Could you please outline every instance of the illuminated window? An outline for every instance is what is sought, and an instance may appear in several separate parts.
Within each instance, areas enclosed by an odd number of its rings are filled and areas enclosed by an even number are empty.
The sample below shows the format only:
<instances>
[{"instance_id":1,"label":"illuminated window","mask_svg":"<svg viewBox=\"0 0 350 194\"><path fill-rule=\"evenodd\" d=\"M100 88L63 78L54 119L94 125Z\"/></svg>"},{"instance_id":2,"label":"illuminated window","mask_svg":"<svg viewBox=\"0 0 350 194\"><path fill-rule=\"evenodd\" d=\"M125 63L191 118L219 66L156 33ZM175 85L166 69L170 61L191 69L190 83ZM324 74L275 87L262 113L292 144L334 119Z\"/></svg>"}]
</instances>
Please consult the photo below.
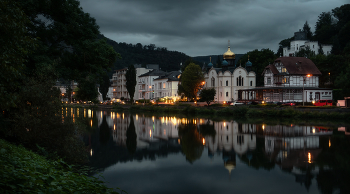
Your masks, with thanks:
<instances>
[{"instance_id":1,"label":"illuminated window","mask_svg":"<svg viewBox=\"0 0 350 194\"><path fill-rule=\"evenodd\" d=\"M283 67L282 70L282 72L287 72L285 67Z\"/></svg>"}]
</instances>

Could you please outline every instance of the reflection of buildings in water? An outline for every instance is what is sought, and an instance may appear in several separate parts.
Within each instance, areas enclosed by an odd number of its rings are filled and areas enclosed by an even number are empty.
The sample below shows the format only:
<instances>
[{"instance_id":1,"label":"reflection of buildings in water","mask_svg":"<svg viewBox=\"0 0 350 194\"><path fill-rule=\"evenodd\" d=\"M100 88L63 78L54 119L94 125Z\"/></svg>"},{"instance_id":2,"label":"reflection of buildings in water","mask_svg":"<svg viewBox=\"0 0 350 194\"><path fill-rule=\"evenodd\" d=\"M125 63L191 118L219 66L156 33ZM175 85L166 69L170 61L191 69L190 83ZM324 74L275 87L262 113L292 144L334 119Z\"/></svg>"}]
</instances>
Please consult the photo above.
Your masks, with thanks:
<instances>
[{"instance_id":1,"label":"reflection of buildings in water","mask_svg":"<svg viewBox=\"0 0 350 194\"><path fill-rule=\"evenodd\" d=\"M350 128L348 127L338 127L338 131L341 131L345 133L345 135L350 135Z\"/></svg>"},{"instance_id":2,"label":"reflection of buildings in water","mask_svg":"<svg viewBox=\"0 0 350 194\"><path fill-rule=\"evenodd\" d=\"M236 165L236 154L242 155L247 153L248 151L256 149L256 125L252 124L238 123L234 121L229 122L218 122L212 123L216 132L215 137L209 136L205 137L205 144L208 148L208 155L211 159L213 157L215 152L222 152L223 159L225 168L228 170L229 174L231 174L231 171L235 169Z\"/></svg>"},{"instance_id":3,"label":"reflection of buildings in water","mask_svg":"<svg viewBox=\"0 0 350 194\"><path fill-rule=\"evenodd\" d=\"M229 122L214 122L214 128L216 132L215 137L209 136L204 139L209 150L209 152L213 153L219 151L224 151L228 152L232 150L236 153L241 155L246 153L249 150L254 150L256 147L256 128L255 124L250 124L238 123L234 121Z\"/></svg>"},{"instance_id":4,"label":"reflection of buildings in water","mask_svg":"<svg viewBox=\"0 0 350 194\"><path fill-rule=\"evenodd\" d=\"M291 169L296 166L296 167L300 167L304 166L308 163L312 163L321 151L320 146L320 136L327 135L332 135L333 132L319 127L313 126L303 126L293 125L287 126L283 125L267 126L263 125L262 127L265 140L265 152L268 157L273 160L283 168Z\"/></svg>"}]
</instances>

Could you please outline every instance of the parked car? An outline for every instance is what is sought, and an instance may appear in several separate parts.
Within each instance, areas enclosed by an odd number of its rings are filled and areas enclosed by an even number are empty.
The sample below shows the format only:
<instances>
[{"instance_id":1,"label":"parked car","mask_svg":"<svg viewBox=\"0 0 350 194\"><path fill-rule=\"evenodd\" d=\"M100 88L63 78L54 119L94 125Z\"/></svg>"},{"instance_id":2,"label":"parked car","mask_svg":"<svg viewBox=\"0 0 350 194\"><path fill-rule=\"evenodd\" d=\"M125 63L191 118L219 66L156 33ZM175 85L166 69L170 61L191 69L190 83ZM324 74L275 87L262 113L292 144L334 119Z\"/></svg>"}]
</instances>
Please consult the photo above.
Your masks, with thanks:
<instances>
[{"instance_id":1,"label":"parked car","mask_svg":"<svg viewBox=\"0 0 350 194\"><path fill-rule=\"evenodd\" d=\"M332 100L319 100L315 102L314 105L317 106L332 106Z\"/></svg>"},{"instance_id":2,"label":"parked car","mask_svg":"<svg viewBox=\"0 0 350 194\"><path fill-rule=\"evenodd\" d=\"M235 101L233 102L229 105L235 106L240 105L244 105L244 103L242 102Z\"/></svg>"},{"instance_id":3,"label":"parked car","mask_svg":"<svg viewBox=\"0 0 350 194\"><path fill-rule=\"evenodd\" d=\"M295 103L293 102L283 102L282 105L287 106L295 106Z\"/></svg>"}]
</instances>

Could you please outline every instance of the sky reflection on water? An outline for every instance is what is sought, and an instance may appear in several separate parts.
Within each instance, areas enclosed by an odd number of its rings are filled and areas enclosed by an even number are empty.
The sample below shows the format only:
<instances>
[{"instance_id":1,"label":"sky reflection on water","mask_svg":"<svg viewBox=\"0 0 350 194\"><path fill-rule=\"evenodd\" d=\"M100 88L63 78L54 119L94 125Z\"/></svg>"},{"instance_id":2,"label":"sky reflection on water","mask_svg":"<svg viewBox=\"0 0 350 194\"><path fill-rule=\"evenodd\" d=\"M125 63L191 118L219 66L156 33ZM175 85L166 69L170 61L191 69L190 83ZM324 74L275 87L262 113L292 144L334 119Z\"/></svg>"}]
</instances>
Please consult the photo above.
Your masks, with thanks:
<instances>
[{"instance_id":1,"label":"sky reflection on water","mask_svg":"<svg viewBox=\"0 0 350 194\"><path fill-rule=\"evenodd\" d=\"M209 119L199 118L193 119L161 116L145 117L141 115L132 115L98 110L84 113L90 129L89 135L85 136L85 141L92 153L90 157L91 166L97 169L96 177L100 172L109 187L118 187L130 193L261 193L349 193L349 186L345 183L350 181L349 158L349 135L345 135L343 131L347 132L349 127L344 127L339 130L334 126L330 127L317 125L297 125L292 123L280 125L269 125L262 123L242 123L231 120L213 121Z\"/></svg>"}]
</instances>

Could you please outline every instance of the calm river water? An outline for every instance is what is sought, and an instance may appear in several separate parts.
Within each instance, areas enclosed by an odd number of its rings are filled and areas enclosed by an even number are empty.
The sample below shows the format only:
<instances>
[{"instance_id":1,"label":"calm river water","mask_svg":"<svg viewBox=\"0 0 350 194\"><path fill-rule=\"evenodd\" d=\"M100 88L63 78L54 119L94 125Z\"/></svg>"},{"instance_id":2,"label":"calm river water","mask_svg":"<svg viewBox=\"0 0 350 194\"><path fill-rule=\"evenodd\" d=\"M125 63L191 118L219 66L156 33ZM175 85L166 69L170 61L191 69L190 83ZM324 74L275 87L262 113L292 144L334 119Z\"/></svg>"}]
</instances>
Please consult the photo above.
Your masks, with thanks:
<instances>
[{"instance_id":1,"label":"calm river water","mask_svg":"<svg viewBox=\"0 0 350 194\"><path fill-rule=\"evenodd\" d=\"M152 194L163 193L208 193L212 194L225 193L350 193L350 134L348 125L328 122L309 121L294 123L290 121L261 121L247 120L241 121L230 118L217 118L213 119L166 116L146 116L139 114L118 113L109 111L84 109L72 110L73 117L84 117L89 126L89 133L84 140L89 148L91 166L96 170L93 176L99 177L106 182L108 187L118 187L126 191L130 194L148 193Z\"/></svg>"}]
</instances>

